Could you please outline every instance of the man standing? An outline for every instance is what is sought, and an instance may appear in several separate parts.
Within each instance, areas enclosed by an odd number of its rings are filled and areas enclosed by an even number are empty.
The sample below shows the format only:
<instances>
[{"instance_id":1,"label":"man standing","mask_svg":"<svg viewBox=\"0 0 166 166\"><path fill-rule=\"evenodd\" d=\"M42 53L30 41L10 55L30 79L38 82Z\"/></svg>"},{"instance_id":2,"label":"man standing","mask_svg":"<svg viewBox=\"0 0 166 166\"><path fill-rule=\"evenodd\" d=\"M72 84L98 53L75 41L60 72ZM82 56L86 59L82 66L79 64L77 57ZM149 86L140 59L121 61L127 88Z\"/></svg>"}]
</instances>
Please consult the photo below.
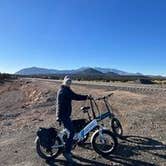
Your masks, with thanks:
<instances>
[{"instance_id":1,"label":"man standing","mask_svg":"<svg viewBox=\"0 0 166 166\"><path fill-rule=\"evenodd\" d=\"M68 162L73 163L73 161L71 153L72 146L74 134L74 128L70 117L72 110L72 100L76 100L81 101L79 100L84 100L88 99L88 95L82 95L74 93L70 88L72 81L70 77L65 75L63 83L57 93L56 108L56 115L57 121L62 122L65 128L69 130L70 134L70 135L66 142L64 156L67 160Z\"/></svg>"}]
</instances>

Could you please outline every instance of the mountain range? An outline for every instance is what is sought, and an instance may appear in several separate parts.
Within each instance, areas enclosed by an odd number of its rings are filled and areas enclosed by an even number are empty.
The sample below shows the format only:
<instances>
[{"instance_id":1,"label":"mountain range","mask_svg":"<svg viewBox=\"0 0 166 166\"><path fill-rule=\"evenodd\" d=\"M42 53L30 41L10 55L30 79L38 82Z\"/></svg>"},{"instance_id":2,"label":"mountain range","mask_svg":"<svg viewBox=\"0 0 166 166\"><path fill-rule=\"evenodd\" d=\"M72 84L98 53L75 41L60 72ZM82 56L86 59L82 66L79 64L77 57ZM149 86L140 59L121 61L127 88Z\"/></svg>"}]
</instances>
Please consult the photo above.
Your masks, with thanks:
<instances>
[{"instance_id":1,"label":"mountain range","mask_svg":"<svg viewBox=\"0 0 166 166\"><path fill-rule=\"evenodd\" d=\"M43 74L41 75L56 74L80 74L87 75L85 74L92 75L100 75L104 74L115 75L135 75L139 76L143 74L139 73L130 73L125 71L114 69L109 68L93 67L95 68L89 67L83 67L78 69L72 70L61 70L51 69L35 67L31 67L29 68L25 68L20 70L15 73L15 74L22 75L38 75Z\"/></svg>"}]
</instances>

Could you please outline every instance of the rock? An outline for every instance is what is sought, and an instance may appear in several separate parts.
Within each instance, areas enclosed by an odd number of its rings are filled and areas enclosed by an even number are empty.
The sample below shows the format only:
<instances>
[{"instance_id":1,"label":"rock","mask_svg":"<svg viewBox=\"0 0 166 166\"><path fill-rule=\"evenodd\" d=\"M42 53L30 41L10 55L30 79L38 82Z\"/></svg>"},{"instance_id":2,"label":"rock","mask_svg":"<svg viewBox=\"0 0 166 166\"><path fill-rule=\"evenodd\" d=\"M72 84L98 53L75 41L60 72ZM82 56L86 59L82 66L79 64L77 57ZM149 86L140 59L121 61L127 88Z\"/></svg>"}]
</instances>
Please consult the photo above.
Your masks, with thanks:
<instances>
[{"instance_id":1,"label":"rock","mask_svg":"<svg viewBox=\"0 0 166 166\"><path fill-rule=\"evenodd\" d=\"M17 149L16 151L15 149L14 153L18 153Z\"/></svg>"},{"instance_id":2,"label":"rock","mask_svg":"<svg viewBox=\"0 0 166 166\"><path fill-rule=\"evenodd\" d=\"M32 82L33 81L27 81L24 83L28 84Z\"/></svg>"},{"instance_id":3,"label":"rock","mask_svg":"<svg viewBox=\"0 0 166 166\"><path fill-rule=\"evenodd\" d=\"M46 100L46 102L50 102L54 101L54 98L52 97L48 97Z\"/></svg>"},{"instance_id":4,"label":"rock","mask_svg":"<svg viewBox=\"0 0 166 166\"><path fill-rule=\"evenodd\" d=\"M11 126L13 124L10 122L5 122L4 121L3 126Z\"/></svg>"},{"instance_id":5,"label":"rock","mask_svg":"<svg viewBox=\"0 0 166 166\"><path fill-rule=\"evenodd\" d=\"M26 105L22 105L21 108L24 108L22 109L26 108Z\"/></svg>"}]
</instances>

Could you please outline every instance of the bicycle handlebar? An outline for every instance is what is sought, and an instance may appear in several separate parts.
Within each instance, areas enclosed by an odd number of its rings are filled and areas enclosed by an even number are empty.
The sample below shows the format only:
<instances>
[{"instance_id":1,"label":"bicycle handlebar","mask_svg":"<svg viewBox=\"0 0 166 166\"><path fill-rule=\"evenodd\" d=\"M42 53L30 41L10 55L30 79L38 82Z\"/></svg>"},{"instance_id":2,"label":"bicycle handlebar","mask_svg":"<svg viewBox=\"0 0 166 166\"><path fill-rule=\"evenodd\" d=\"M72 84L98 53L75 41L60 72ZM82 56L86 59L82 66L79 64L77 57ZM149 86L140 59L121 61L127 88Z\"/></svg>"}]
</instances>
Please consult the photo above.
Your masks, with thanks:
<instances>
[{"instance_id":1,"label":"bicycle handlebar","mask_svg":"<svg viewBox=\"0 0 166 166\"><path fill-rule=\"evenodd\" d=\"M109 94L106 96L101 97L94 99L97 100L104 100L112 96L114 94L112 93L110 94Z\"/></svg>"},{"instance_id":2,"label":"bicycle handlebar","mask_svg":"<svg viewBox=\"0 0 166 166\"><path fill-rule=\"evenodd\" d=\"M111 93L107 95L102 97L96 98L95 98L91 96L89 99L90 100L94 99L94 100L98 101L96 100L104 100L112 96L114 93Z\"/></svg>"}]
</instances>

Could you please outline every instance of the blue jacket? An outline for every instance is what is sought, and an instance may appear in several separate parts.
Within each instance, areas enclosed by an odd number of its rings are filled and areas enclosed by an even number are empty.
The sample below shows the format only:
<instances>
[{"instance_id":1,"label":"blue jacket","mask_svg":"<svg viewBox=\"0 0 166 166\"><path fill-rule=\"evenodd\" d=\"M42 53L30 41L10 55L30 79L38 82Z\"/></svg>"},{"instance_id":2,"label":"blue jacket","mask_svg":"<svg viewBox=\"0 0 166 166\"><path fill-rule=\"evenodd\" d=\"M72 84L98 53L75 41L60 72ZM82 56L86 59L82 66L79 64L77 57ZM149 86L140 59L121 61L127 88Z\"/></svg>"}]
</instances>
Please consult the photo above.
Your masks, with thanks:
<instances>
[{"instance_id":1,"label":"blue jacket","mask_svg":"<svg viewBox=\"0 0 166 166\"><path fill-rule=\"evenodd\" d=\"M74 93L69 87L62 85L60 89L59 89L57 93L56 104L56 116L57 120L61 120L60 121L70 117L72 110L72 100L78 100L78 101L82 100L86 100L88 96L86 95L82 95Z\"/></svg>"}]
</instances>

